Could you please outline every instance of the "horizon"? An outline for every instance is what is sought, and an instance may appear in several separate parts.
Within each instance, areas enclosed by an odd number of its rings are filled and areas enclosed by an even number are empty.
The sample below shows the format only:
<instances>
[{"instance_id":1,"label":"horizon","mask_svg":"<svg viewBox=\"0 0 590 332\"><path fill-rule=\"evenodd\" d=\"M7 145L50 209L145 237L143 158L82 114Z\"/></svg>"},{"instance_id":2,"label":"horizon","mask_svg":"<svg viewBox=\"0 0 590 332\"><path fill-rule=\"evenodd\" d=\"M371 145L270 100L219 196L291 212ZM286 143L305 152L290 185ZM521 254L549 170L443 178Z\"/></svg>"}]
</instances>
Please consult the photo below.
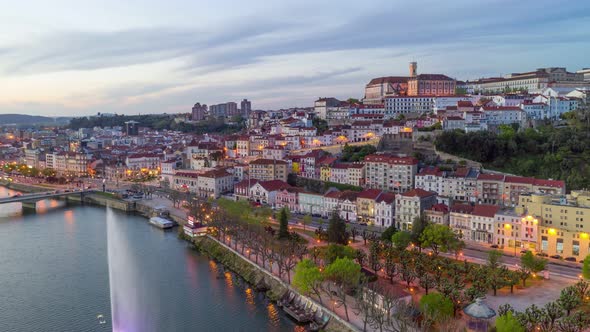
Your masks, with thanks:
<instances>
[{"instance_id":1,"label":"horizon","mask_svg":"<svg viewBox=\"0 0 590 332\"><path fill-rule=\"evenodd\" d=\"M215 104L247 98L252 101L252 109L274 109L313 106L313 101L322 95L341 99L362 98L364 87L373 77L407 75L409 61L418 61L418 72L444 74L462 81L529 71L545 67L566 67L570 72L590 67L585 55L589 53L590 27L590 3L583 1L524 1L517 3L505 0L482 3L461 0L446 4L430 0L417 3L378 1L369 6L351 1L332 1L318 4L310 1L287 1L270 8L262 1L233 4L229 0L210 3L177 0L164 4L153 1L139 3L107 1L90 1L73 5L63 0L50 3L43 2L11 4L10 17L4 17L0 25L5 33L0 42L0 114L21 114L59 117L91 116L99 113L114 113L127 115L188 113L195 102Z\"/></svg>"}]
</instances>

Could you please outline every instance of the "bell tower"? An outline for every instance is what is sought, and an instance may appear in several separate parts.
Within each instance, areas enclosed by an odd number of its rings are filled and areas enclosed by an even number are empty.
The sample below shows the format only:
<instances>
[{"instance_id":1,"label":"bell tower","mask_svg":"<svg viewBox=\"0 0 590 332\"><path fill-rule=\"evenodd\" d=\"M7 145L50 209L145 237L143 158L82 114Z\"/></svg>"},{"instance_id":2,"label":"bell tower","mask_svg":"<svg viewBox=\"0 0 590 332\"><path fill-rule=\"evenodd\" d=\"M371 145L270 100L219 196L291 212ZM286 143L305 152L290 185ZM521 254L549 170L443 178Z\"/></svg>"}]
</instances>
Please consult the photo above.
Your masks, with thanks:
<instances>
[{"instance_id":1,"label":"bell tower","mask_svg":"<svg viewBox=\"0 0 590 332\"><path fill-rule=\"evenodd\" d=\"M410 62L409 67L410 77L416 77L417 75L417 62L413 61L414 62Z\"/></svg>"}]
</instances>

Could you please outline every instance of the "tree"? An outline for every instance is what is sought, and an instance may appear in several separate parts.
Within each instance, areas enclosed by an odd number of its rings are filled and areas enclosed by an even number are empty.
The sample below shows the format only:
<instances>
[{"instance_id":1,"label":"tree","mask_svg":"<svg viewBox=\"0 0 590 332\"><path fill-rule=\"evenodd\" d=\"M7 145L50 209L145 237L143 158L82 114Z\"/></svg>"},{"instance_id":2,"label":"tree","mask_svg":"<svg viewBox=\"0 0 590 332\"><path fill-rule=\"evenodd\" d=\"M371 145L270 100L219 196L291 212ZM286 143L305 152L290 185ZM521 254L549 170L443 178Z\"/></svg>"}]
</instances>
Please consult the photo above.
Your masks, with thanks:
<instances>
[{"instance_id":1,"label":"tree","mask_svg":"<svg viewBox=\"0 0 590 332\"><path fill-rule=\"evenodd\" d=\"M487 267L486 279L485 281L488 286L493 290L493 295L496 296L497 294L497 290L505 286L506 282L505 276L510 271L506 267L498 268L494 268Z\"/></svg>"},{"instance_id":2,"label":"tree","mask_svg":"<svg viewBox=\"0 0 590 332\"><path fill-rule=\"evenodd\" d=\"M395 247L399 250L405 250L411 242L411 233L410 233L406 231L399 231L392 235L391 240Z\"/></svg>"},{"instance_id":3,"label":"tree","mask_svg":"<svg viewBox=\"0 0 590 332\"><path fill-rule=\"evenodd\" d=\"M525 332L524 328L510 310L505 315L499 316L496 320L496 332Z\"/></svg>"},{"instance_id":4,"label":"tree","mask_svg":"<svg viewBox=\"0 0 590 332\"><path fill-rule=\"evenodd\" d=\"M305 294L310 294L312 291L318 298L320 304L322 304L321 291L321 284L324 280L324 276L318 267L312 261L308 259L304 259L297 264L295 268L295 273L293 279L293 285L298 289Z\"/></svg>"},{"instance_id":5,"label":"tree","mask_svg":"<svg viewBox=\"0 0 590 332\"><path fill-rule=\"evenodd\" d=\"M384 264L385 272L387 276L390 280L390 283L393 284L393 279L397 274L398 273L397 266L395 263L395 249L392 247L387 247L384 252L385 258Z\"/></svg>"},{"instance_id":6,"label":"tree","mask_svg":"<svg viewBox=\"0 0 590 332\"><path fill-rule=\"evenodd\" d=\"M312 216L310 214L306 214L302 219L303 229L305 232L307 224L308 225L311 224L312 220Z\"/></svg>"},{"instance_id":7,"label":"tree","mask_svg":"<svg viewBox=\"0 0 590 332\"><path fill-rule=\"evenodd\" d=\"M542 258L538 258L533 255L529 250L521 256L521 267L518 269L521 275L521 279L523 283L523 287L526 287L525 283L529 276L533 273L537 273L545 269L546 263L547 265L547 260Z\"/></svg>"},{"instance_id":8,"label":"tree","mask_svg":"<svg viewBox=\"0 0 590 332\"><path fill-rule=\"evenodd\" d=\"M355 300L353 310L354 313L360 317L363 324L363 332L367 330L367 326L374 322L373 308L378 304L379 300L379 295L375 290L367 288L366 282L363 283L361 288L360 286L355 295Z\"/></svg>"},{"instance_id":9,"label":"tree","mask_svg":"<svg viewBox=\"0 0 590 332\"><path fill-rule=\"evenodd\" d=\"M357 241L356 240L356 236L360 235L359 234L358 230L355 226L351 227L350 232L350 236L353 242Z\"/></svg>"},{"instance_id":10,"label":"tree","mask_svg":"<svg viewBox=\"0 0 590 332\"><path fill-rule=\"evenodd\" d=\"M347 244L348 236L346 230L346 225L344 221L340 216L339 212L336 209L332 214L328 227L327 234L328 238L328 242L342 244L344 245Z\"/></svg>"},{"instance_id":11,"label":"tree","mask_svg":"<svg viewBox=\"0 0 590 332\"><path fill-rule=\"evenodd\" d=\"M387 228L382 232L381 236L381 240L389 242L392 241L392 237L394 234L398 232L398 230L393 226L391 226Z\"/></svg>"},{"instance_id":12,"label":"tree","mask_svg":"<svg viewBox=\"0 0 590 332\"><path fill-rule=\"evenodd\" d=\"M429 295L429 290L436 286L437 282L437 281L432 275L428 273L425 273L419 276L419 286L423 288L425 290L425 294Z\"/></svg>"},{"instance_id":13,"label":"tree","mask_svg":"<svg viewBox=\"0 0 590 332\"><path fill-rule=\"evenodd\" d=\"M355 259L360 266L362 267L367 257L367 256L364 250L360 249L356 249L355 252Z\"/></svg>"},{"instance_id":14,"label":"tree","mask_svg":"<svg viewBox=\"0 0 590 332\"><path fill-rule=\"evenodd\" d=\"M420 308L425 317L425 319L431 322L435 322L440 321L453 316L453 304L451 300L440 293L431 293L423 296L420 300Z\"/></svg>"},{"instance_id":15,"label":"tree","mask_svg":"<svg viewBox=\"0 0 590 332\"><path fill-rule=\"evenodd\" d=\"M331 264L326 267L325 274L328 279L333 282L336 287L335 289L329 289L333 291L328 294L334 294L340 303L339 306L344 306L347 321L349 321L348 308L346 298L346 293L359 285L361 274L361 267L352 260L348 258L338 258ZM329 287L330 283L328 283Z\"/></svg>"},{"instance_id":16,"label":"tree","mask_svg":"<svg viewBox=\"0 0 590 332\"><path fill-rule=\"evenodd\" d=\"M419 215L421 216L415 218L412 224L411 235L411 239L418 247L421 253L421 250L423 246L421 239L422 234L423 232L429 224L428 220L424 214Z\"/></svg>"},{"instance_id":17,"label":"tree","mask_svg":"<svg viewBox=\"0 0 590 332\"><path fill-rule=\"evenodd\" d=\"M358 257L357 251L351 247L335 244L330 244L326 247L323 247L323 258L326 265L333 263L336 259L341 258L345 258L354 259Z\"/></svg>"},{"instance_id":18,"label":"tree","mask_svg":"<svg viewBox=\"0 0 590 332\"><path fill-rule=\"evenodd\" d=\"M420 237L420 241L422 246L431 248L435 256L438 255L439 251L448 251L451 246L456 240L456 235L451 228L447 226L438 224L431 224L426 227L422 233Z\"/></svg>"},{"instance_id":19,"label":"tree","mask_svg":"<svg viewBox=\"0 0 590 332\"><path fill-rule=\"evenodd\" d=\"M587 255L583 261L582 274L585 279L590 279L590 255Z\"/></svg>"},{"instance_id":20,"label":"tree","mask_svg":"<svg viewBox=\"0 0 590 332\"><path fill-rule=\"evenodd\" d=\"M372 241L369 248L368 262L371 269L373 270L375 275L377 275L377 272L381 269L382 265L380 259L381 247L380 243L376 241Z\"/></svg>"},{"instance_id":21,"label":"tree","mask_svg":"<svg viewBox=\"0 0 590 332\"><path fill-rule=\"evenodd\" d=\"M566 311L566 315L569 316L572 310L576 308L582 304L582 302L575 287L571 286L562 289L560 296L557 301L557 303L562 310Z\"/></svg>"},{"instance_id":22,"label":"tree","mask_svg":"<svg viewBox=\"0 0 590 332\"><path fill-rule=\"evenodd\" d=\"M581 332L586 329L590 323L590 318L585 312L581 311L576 311L570 316L564 318L558 321L556 325L559 332Z\"/></svg>"},{"instance_id":23,"label":"tree","mask_svg":"<svg viewBox=\"0 0 590 332\"><path fill-rule=\"evenodd\" d=\"M289 237L288 220L288 218L286 208L282 208L279 214L278 220L279 222L279 228L278 235L279 239L285 239Z\"/></svg>"},{"instance_id":24,"label":"tree","mask_svg":"<svg viewBox=\"0 0 590 332\"><path fill-rule=\"evenodd\" d=\"M500 265L500 258L502 257L502 253L500 251L496 250L492 250L488 252L487 262L487 266L491 269L498 269Z\"/></svg>"}]
</instances>

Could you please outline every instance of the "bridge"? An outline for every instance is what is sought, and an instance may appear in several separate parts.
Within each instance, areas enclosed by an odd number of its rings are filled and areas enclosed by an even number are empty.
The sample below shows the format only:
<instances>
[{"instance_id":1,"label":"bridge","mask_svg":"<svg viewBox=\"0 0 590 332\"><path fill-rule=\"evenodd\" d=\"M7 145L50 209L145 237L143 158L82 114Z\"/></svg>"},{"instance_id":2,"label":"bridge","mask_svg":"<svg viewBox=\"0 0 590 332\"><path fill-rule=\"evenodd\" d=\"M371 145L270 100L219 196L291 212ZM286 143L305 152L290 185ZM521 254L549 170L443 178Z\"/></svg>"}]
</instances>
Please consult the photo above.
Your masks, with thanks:
<instances>
[{"instance_id":1,"label":"bridge","mask_svg":"<svg viewBox=\"0 0 590 332\"><path fill-rule=\"evenodd\" d=\"M41 200L65 197L73 195L78 195L82 196L97 191L93 189L94 190L68 191L57 191L36 193L0 198L0 204L15 203L22 202L23 208L30 209L36 209L36 202Z\"/></svg>"}]
</instances>

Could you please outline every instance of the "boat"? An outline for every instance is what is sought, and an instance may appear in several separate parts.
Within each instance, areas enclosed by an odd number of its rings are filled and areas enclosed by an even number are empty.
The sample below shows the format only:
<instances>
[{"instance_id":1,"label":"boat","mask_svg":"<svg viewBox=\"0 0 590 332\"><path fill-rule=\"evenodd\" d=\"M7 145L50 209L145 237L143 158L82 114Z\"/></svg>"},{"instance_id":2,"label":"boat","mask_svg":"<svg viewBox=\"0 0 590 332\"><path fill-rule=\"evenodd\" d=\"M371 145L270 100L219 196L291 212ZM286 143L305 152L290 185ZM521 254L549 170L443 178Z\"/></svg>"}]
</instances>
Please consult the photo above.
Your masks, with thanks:
<instances>
[{"instance_id":1,"label":"boat","mask_svg":"<svg viewBox=\"0 0 590 332\"><path fill-rule=\"evenodd\" d=\"M160 217L151 217L149 221L151 224L159 228L164 229L172 228L174 226L174 222Z\"/></svg>"}]
</instances>

